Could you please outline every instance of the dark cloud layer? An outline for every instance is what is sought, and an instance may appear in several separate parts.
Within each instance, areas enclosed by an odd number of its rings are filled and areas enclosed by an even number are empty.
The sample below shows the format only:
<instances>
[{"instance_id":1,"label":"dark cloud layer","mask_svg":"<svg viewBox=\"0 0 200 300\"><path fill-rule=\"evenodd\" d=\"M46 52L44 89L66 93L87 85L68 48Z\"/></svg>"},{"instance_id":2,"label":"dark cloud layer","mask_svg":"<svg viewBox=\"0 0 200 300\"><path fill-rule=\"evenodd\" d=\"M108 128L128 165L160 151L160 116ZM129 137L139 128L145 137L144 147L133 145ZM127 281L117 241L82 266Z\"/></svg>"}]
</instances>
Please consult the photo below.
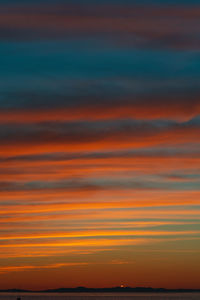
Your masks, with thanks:
<instances>
[{"instance_id":1,"label":"dark cloud layer","mask_svg":"<svg viewBox=\"0 0 200 300\"><path fill-rule=\"evenodd\" d=\"M194 149L188 149L166 148L162 149L156 148L149 148L151 149L146 149L122 151L91 152L71 153L50 153L27 155L21 155L4 157L0 157L0 161L3 163L22 162L38 162L42 161L43 162L47 161L48 162L60 161L87 160L93 160L97 159L99 160L103 159L118 158L134 158L138 159L147 158L171 158L175 157L184 158L188 158L192 156L194 158L199 158L199 151Z\"/></svg>"},{"instance_id":2,"label":"dark cloud layer","mask_svg":"<svg viewBox=\"0 0 200 300\"><path fill-rule=\"evenodd\" d=\"M64 39L71 36L75 37L102 36L107 39L131 46L142 47L155 47L181 49L199 49L200 41L198 31L200 26L199 21L200 12L199 7L179 5L173 7L168 3L164 6L157 3L154 5L147 3L144 5L132 2L125 4L109 2L102 2L100 6L99 2L82 4L81 2L65 4L60 3L56 5L53 1L47 6L41 3L16 5L1 6L0 25L0 39L26 40L50 38L55 39L59 38Z\"/></svg>"},{"instance_id":3,"label":"dark cloud layer","mask_svg":"<svg viewBox=\"0 0 200 300\"><path fill-rule=\"evenodd\" d=\"M99 192L105 190L130 190L128 189L135 190L180 190L198 190L199 181L198 178L191 184L190 180L178 183L174 180L170 182L163 181L159 180L159 181L144 179L142 181L134 178L132 179L119 179L121 180L105 178L104 180L93 178L87 180L77 181L68 180L58 181L41 181L22 182L18 183L14 182L0 182L0 192L13 192L28 191L32 192L37 191L53 191L60 190L67 193L67 192L74 191L77 193L82 191L93 192Z\"/></svg>"},{"instance_id":4,"label":"dark cloud layer","mask_svg":"<svg viewBox=\"0 0 200 300\"><path fill-rule=\"evenodd\" d=\"M67 145L76 145L102 142L104 145L104 142L112 146L112 142L122 143L121 144L123 148L123 143L131 142L133 144L139 142L148 144L150 143L157 144L162 143L167 144L171 142L174 143L183 143L191 141L195 141L197 136L200 136L200 124L199 117L190 121L181 123L173 121L152 121L150 122L144 121L124 120L100 122L67 122L65 123L61 122L30 124L25 126L13 124L7 125L3 124L0 128L0 139L1 147L9 145L9 146L26 145L51 144L63 143Z\"/></svg>"},{"instance_id":5,"label":"dark cloud layer","mask_svg":"<svg viewBox=\"0 0 200 300\"><path fill-rule=\"evenodd\" d=\"M43 121L56 121L79 120L112 119L128 118L139 119L162 119L160 118L180 120L193 118L200 114L200 97L197 91L184 90L177 92L168 90L165 95L165 89L149 92L148 96L140 93L131 94L127 87L124 91L124 97L122 98L123 91L121 90L118 96L113 95L102 89L98 96L98 88L94 92L92 97L90 87L88 87L88 95L83 93L80 97L55 94L51 95L44 94L44 95L25 94L4 96L5 101L0 101L0 123L13 122L25 123ZM148 94L148 88L142 92Z\"/></svg>"}]
</instances>

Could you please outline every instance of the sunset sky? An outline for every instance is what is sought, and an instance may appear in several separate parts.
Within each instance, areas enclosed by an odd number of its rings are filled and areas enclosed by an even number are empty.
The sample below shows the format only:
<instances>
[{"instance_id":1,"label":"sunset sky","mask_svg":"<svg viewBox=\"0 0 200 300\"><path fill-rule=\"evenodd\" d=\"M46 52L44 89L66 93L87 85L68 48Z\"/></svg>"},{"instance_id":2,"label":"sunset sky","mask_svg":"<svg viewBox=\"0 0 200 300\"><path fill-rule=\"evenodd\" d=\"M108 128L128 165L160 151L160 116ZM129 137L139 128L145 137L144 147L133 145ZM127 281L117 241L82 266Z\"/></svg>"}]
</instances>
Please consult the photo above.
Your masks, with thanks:
<instances>
[{"instance_id":1,"label":"sunset sky","mask_svg":"<svg viewBox=\"0 0 200 300\"><path fill-rule=\"evenodd\" d=\"M13 288L39 289L84 286L90 287L131 286L146 286L172 288L200 288L200 4L198 0L8 0L0 0L0 289Z\"/></svg>"}]
</instances>

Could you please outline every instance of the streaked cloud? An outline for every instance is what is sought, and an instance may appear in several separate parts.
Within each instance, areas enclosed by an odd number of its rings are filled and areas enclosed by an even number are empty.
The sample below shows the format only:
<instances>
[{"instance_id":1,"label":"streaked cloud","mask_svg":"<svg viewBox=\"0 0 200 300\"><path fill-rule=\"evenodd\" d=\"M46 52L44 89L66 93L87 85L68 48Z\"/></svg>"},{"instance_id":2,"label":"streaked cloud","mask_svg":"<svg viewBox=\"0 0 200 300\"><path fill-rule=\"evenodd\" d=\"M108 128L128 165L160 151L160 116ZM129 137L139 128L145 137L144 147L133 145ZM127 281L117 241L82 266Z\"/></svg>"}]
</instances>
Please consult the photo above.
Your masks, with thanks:
<instances>
[{"instance_id":1,"label":"streaked cloud","mask_svg":"<svg viewBox=\"0 0 200 300\"><path fill-rule=\"evenodd\" d=\"M137 2L130 3L114 3L108 0L108 3L93 3L82 5L80 2L75 4L64 4L63 2L56 4L52 2L49 5L28 3L21 5L1 5L0 28L0 33L1 39L16 39L29 40L45 38L61 39L71 35L80 37L91 35L100 36L118 43L136 47L162 47L182 49L199 49L200 42L198 33L198 21L200 14L199 7L191 5L177 5L172 8L172 4L161 5L157 3L152 4L147 2L143 5ZM145 23L142 19L145 18Z\"/></svg>"},{"instance_id":2,"label":"streaked cloud","mask_svg":"<svg viewBox=\"0 0 200 300\"><path fill-rule=\"evenodd\" d=\"M200 72L200 9L198 0L167 1L157 0L84 0L55 1L51 0L0 0L0 246L0 288L22 288L39 289L64 286L119 286L122 282L128 286L138 286L199 288L198 251L200 247L200 92L199 84Z\"/></svg>"}]
</instances>

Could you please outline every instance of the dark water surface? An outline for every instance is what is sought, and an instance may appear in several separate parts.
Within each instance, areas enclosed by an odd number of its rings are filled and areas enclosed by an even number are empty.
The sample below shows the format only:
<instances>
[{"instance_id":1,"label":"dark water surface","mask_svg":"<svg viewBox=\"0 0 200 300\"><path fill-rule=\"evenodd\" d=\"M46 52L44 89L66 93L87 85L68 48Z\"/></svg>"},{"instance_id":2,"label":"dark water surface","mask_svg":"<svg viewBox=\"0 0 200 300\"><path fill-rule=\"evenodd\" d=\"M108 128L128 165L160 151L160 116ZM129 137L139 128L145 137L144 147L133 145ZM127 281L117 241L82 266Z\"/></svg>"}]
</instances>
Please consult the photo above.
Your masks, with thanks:
<instances>
[{"instance_id":1,"label":"dark water surface","mask_svg":"<svg viewBox=\"0 0 200 300\"><path fill-rule=\"evenodd\" d=\"M20 293L0 293L0 300L15 300L20 297L23 300L99 300L103 299L108 300L132 300L130 299L137 300L178 300L200 300L200 293L165 293L167 294L159 293L128 293L124 294L118 293L61 293Z\"/></svg>"}]
</instances>

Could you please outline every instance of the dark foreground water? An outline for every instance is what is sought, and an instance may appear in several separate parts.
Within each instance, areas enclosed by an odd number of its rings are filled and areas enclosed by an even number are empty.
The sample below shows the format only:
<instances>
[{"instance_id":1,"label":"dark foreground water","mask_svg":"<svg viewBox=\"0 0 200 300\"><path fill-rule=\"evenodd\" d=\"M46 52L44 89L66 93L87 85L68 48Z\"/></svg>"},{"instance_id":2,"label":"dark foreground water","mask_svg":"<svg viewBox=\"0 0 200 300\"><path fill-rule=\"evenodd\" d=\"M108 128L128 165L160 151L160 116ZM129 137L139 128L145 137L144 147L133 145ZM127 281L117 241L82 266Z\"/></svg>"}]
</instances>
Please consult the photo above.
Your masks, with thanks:
<instances>
[{"instance_id":1,"label":"dark foreground water","mask_svg":"<svg viewBox=\"0 0 200 300\"><path fill-rule=\"evenodd\" d=\"M200 293L169 293L165 294L159 293L153 294L155 293L128 293L124 294L116 293L94 293L96 294L88 293L65 293L61 294L53 293L16 293L0 293L0 300L16 300L19 296L23 300L103 300L132 300L130 299L137 300L193 300L200 300Z\"/></svg>"}]
</instances>

